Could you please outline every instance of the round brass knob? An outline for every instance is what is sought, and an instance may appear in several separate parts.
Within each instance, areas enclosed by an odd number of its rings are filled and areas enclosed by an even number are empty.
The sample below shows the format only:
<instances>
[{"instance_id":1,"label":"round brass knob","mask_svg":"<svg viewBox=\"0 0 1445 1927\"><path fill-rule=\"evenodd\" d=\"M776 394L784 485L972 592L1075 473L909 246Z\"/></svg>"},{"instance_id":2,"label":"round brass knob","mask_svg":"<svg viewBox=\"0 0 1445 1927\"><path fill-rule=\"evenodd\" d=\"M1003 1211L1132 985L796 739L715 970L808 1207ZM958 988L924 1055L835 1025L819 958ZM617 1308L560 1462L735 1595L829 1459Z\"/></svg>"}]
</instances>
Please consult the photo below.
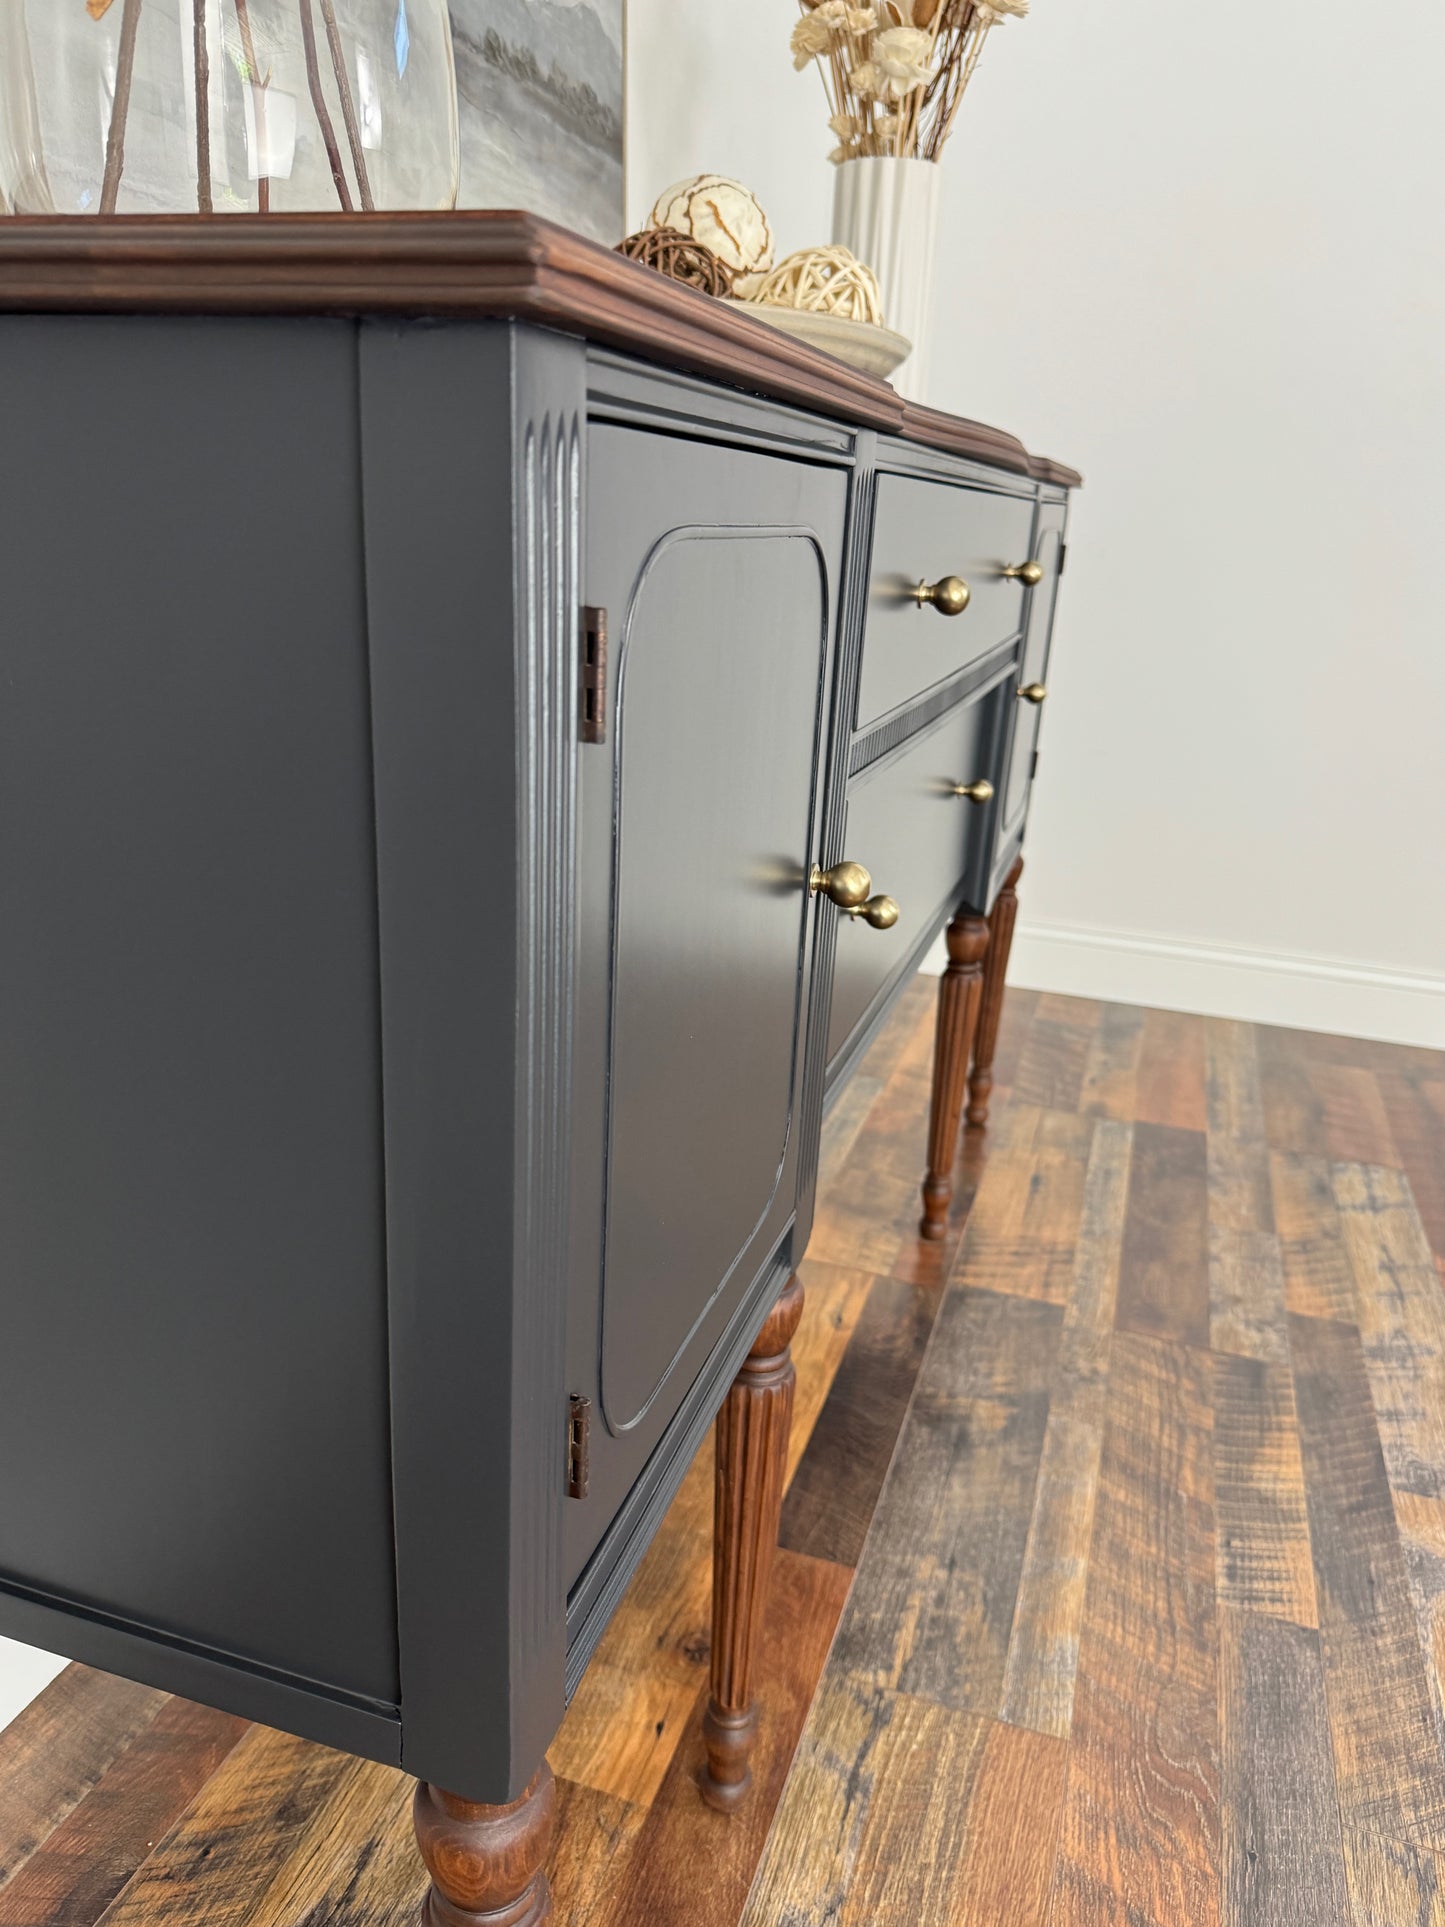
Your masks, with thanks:
<instances>
[{"instance_id":1,"label":"round brass knob","mask_svg":"<svg viewBox=\"0 0 1445 1927\"><path fill-rule=\"evenodd\" d=\"M1047 687L1041 683L1035 682L1021 686L1016 693L1020 699L1036 705L1041 703L1045 700L1047 693Z\"/></svg>"},{"instance_id":2,"label":"round brass knob","mask_svg":"<svg viewBox=\"0 0 1445 1927\"><path fill-rule=\"evenodd\" d=\"M849 917L863 920L874 929L887 930L897 924L900 914L899 904L888 895L871 896L864 904L849 907L846 912Z\"/></svg>"},{"instance_id":3,"label":"round brass knob","mask_svg":"<svg viewBox=\"0 0 1445 1927\"><path fill-rule=\"evenodd\" d=\"M954 575L947 575L932 585L921 581L912 593L919 606L932 606L942 615L953 617L962 614L971 600L971 590L965 581Z\"/></svg>"},{"instance_id":4,"label":"round brass knob","mask_svg":"<svg viewBox=\"0 0 1445 1927\"><path fill-rule=\"evenodd\" d=\"M1017 580L1030 587L1035 586L1043 579L1043 567L1036 561L1031 559L1022 563L1005 566L1001 573L1005 579Z\"/></svg>"},{"instance_id":5,"label":"round brass knob","mask_svg":"<svg viewBox=\"0 0 1445 1927\"><path fill-rule=\"evenodd\" d=\"M971 783L952 786L952 794L978 804L988 803L995 795L994 787L988 779L980 778Z\"/></svg>"},{"instance_id":6,"label":"round brass knob","mask_svg":"<svg viewBox=\"0 0 1445 1927\"><path fill-rule=\"evenodd\" d=\"M863 905L872 892L872 881L868 871L862 865L849 861L844 861L825 871L814 865L810 873L809 888L811 894L825 894L839 908L850 911Z\"/></svg>"}]
</instances>

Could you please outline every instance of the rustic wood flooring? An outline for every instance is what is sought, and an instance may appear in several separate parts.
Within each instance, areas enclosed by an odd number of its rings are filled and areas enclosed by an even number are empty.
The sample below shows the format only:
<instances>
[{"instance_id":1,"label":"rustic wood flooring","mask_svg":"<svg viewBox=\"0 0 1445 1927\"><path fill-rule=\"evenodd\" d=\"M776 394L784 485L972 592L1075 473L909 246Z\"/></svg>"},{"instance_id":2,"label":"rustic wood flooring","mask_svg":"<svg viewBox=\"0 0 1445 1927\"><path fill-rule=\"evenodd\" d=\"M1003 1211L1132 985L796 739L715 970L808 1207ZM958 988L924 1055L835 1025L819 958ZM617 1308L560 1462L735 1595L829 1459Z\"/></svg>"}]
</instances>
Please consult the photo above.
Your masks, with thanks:
<instances>
[{"instance_id":1,"label":"rustic wood flooring","mask_svg":"<svg viewBox=\"0 0 1445 1927\"><path fill-rule=\"evenodd\" d=\"M1013 991L1007 1009L991 1130L965 1140L949 1238L926 1247L915 1236L931 1049L931 985L914 985L830 1118L801 1337L796 1429L767 1637L763 1730L751 1803L730 1820L703 1807L694 1788L709 1641L710 1445L698 1457L586 1678L551 1755L563 1795L551 1877L562 1927L1445 1927L1445 1055ZM0 1737L0 1927L411 1927L422 1889L401 1775L73 1666Z\"/></svg>"}]
</instances>

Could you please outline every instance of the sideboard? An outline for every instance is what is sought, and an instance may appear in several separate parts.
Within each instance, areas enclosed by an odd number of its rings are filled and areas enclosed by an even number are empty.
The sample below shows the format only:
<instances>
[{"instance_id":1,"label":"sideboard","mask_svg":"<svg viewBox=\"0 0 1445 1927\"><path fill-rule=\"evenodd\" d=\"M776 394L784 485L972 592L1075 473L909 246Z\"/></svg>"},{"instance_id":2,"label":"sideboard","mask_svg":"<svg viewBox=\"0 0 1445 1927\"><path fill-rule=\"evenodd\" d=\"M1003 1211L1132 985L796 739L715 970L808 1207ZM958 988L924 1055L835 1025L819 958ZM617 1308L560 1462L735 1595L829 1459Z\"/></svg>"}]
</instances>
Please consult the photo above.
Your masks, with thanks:
<instances>
[{"instance_id":1,"label":"sideboard","mask_svg":"<svg viewBox=\"0 0 1445 1927\"><path fill-rule=\"evenodd\" d=\"M961 1111L984 1124L1073 472L980 425L925 410L746 315L527 216L0 223L0 1229L5 1341L0 1348L0 1631L414 1773L431 1923L541 1921L553 1794L544 1756L568 1698L707 1426L718 1423L716 1590L705 1797L726 1808L744 1796L757 1709L752 1640L777 1529L801 1287L825 1104L946 925L921 1236L944 1233Z\"/></svg>"}]
</instances>

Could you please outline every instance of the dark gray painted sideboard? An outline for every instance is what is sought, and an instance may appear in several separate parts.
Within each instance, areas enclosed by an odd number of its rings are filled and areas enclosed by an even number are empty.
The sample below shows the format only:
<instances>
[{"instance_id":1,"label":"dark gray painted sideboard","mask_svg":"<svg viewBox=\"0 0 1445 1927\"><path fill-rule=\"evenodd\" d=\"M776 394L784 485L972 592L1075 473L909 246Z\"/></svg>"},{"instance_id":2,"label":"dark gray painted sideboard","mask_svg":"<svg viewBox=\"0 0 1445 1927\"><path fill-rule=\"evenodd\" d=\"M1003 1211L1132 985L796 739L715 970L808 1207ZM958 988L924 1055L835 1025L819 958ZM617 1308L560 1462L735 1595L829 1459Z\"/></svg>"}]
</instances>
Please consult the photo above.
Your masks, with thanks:
<instances>
[{"instance_id":1,"label":"dark gray painted sideboard","mask_svg":"<svg viewBox=\"0 0 1445 1927\"><path fill-rule=\"evenodd\" d=\"M542 1920L550 1791L542 1760L567 1699L704 1431L721 1412L711 1798L741 1797L752 1725L751 1624L775 1531L795 1325L825 1104L946 922L949 926L924 1231L941 1231L971 1048L982 1122L1073 474L992 431L906 407L886 389L642 268L518 216L442 220L10 223L0 230L0 1291L0 1631L414 1772L432 1922Z\"/></svg>"}]
</instances>

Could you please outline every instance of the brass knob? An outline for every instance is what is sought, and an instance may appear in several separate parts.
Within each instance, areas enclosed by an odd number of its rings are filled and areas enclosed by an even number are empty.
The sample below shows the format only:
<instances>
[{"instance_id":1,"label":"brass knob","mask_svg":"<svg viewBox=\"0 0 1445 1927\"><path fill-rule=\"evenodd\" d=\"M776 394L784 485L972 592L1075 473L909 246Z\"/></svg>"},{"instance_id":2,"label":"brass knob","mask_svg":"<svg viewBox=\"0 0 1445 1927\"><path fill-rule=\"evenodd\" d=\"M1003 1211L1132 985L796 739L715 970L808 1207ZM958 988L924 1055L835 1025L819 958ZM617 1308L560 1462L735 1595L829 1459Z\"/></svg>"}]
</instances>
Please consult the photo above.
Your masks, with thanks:
<instances>
[{"instance_id":1,"label":"brass knob","mask_svg":"<svg viewBox=\"0 0 1445 1927\"><path fill-rule=\"evenodd\" d=\"M952 794L978 804L983 804L991 801L995 794L994 787L988 779L980 778L971 783L952 786Z\"/></svg>"},{"instance_id":2,"label":"brass knob","mask_svg":"<svg viewBox=\"0 0 1445 1927\"><path fill-rule=\"evenodd\" d=\"M845 860L825 872L814 864L809 875L809 889L811 894L826 894L830 900L841 909L851 911L863 905L872 892L872 881L868 871L862 865Z\"/></svg>"},{"instance_id":3,"label":"brass knob","mask_svg":"<svg viewBox=\"0 0 1445 1927\"><path fill-rule=\"evenodd\" d=\"M845 912L850 918L861 919L875 929L882 930L890 929L898 922L900 914L899 904L889 896L880 894L871 897L861 905L851 906Z\"/></svg>"},{"instance_id":4,"label":"brass knob","mask_svg":"<svg viewBox=\"0 0 1445 1927\"><path fill-rule=\"evenodd\" d=\"M942 615L953 617L962 614L971 600L971 591L967 583L955 575L948 575L931 585L921 580L912 595L920 606L932 606Z\"/></svg>"},{"instance_id":5,"label":"brass knob","mask_svg":"<svg viewBox=\"0 0 1445 1927\"><path fill-rule=\"evenodd\" d=\"M1047 693L1047 687L1041 683L1035 682L1021 686L1016 693L1020 699L1036 705L1041 703L1045 700Z\"/></svg>"},{"instance_id":6,"label":"brass knob","mask_svg":"<svg viewBox=\"0 0 1445 1927\"><path fill-rule=\"evenodd\" d=\"M1043 579L1043 567L1036 561L1031 559L1022 563L1005 566L1001 572L1005 579L1017 580L1030 587L1035 586Z\"/></svg>"}]
</instances>

